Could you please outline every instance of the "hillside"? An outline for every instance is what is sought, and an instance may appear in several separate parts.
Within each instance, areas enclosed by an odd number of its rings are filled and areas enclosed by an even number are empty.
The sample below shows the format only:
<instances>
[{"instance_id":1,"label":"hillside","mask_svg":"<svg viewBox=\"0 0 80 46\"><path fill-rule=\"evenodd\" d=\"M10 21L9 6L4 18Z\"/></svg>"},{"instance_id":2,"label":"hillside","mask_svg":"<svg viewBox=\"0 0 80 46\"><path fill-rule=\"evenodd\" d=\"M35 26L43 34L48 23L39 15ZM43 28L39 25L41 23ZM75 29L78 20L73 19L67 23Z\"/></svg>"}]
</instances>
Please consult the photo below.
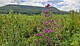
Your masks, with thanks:
<instances>
[{"instance_id":1,"label":"hillside","mask_svg":"<svg viewBox=\"0 0 80 46\"><path fill-rule=\"evenodd\" d=\"M43 10L47 9L44 7L32 6L20 5L16 5L11 4L1 7L0 8L0 14L5 14L9 13L10 8L11 9L15 12L13 13L16 13L29 14L40 14ZM54 7L49 7L52 8L54 14L64 14L69 12L67 12L58 10L58 9Z\"/></svg>"}]
</instances>

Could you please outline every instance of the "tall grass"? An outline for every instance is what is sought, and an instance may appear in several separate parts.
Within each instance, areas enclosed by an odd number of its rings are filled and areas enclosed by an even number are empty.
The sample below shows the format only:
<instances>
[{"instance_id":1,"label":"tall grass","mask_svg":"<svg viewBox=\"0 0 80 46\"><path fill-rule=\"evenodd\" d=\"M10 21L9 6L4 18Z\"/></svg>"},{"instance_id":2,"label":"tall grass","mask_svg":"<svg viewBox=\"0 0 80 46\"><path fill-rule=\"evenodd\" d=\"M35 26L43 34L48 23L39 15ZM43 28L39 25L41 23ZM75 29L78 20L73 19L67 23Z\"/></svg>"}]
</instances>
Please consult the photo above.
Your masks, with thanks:
<instances>
[{"instance_id":1,"label":"tall grass","mask_svg":"<svg viewBox=\"0 0 80 46\"><path fill-rule=\"evenodd\" d=\"M42 12L41 16L35 16L37 15L30 16L22 14L14 14L12 10L8 13L10 14L1 14L0 17L0 46L37 46L35 40L37 39L36 34L43 30L42 26L38 27L38 26L44 24L42 23L42 19L44 15ZM73 12L72 12L68 15L58 15L52 14L51 18L47 18L50 19L56 20L56 21L60 26L61 28L63 24L61 21L61 19L64 20L64 30L62 31L60 30L62 29L56 29L61 31L61 32L60 33L60 37L64 38L63 39L61 42L58 38L58 34L54 33L55 32L51 33L51 37L50 37L51 39L53 35L54 39L53 39L51 44L53 44L50 46L54 46L52 45L57 46L72 46L70 45L75 46L80 46L80 14L76 14ZM42 44L44 44L44 46L46 46L46 42L42 41L41 45ZM37 27L38 29L40 31L37 31ZM42 38L41 40L43 40Z\"/></svg>"}]
</instances>

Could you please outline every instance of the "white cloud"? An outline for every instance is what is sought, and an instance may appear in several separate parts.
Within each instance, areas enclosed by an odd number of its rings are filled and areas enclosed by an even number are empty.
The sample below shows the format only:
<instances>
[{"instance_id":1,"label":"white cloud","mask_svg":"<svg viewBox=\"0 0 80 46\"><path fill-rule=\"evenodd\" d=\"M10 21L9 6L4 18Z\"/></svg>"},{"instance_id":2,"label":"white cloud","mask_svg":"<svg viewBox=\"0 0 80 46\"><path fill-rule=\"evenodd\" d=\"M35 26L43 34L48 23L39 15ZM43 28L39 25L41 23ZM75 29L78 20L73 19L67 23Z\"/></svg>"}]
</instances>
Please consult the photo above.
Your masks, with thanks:
<instances>
[{"instance_id":1,"label":"white cloud","mask_svg":"<svg viewBox=\"0 0 80 46\"><path fill-rule=\"evenodd\" d=\"M64 0L63 2L57 3L61 5L62 4L67 4L58 8L61 10L65 10L63 11L67 10L66 11L72 10L76 10L75 11L80 9L80 0Z\"/></svg>"},{"instance_id":2,"label":"white cloud","mask_svg":"<svg viewBox=\"0 0 80 46\"><path fill-rule=\"evenodd\" d=\"M11 0L0 0L0 7L11 3Z\"/></svg>"},{"instance_id":3,"label":"white cloud","mask_svg":"<svg viewBox=\"0 0 80 46\"><path fill-rule=\"evenodd\" d=\"M43 4L39 2L47 2L49 0L0 0L0 6L3 6L9 4L14 4L25 5L38 6L43 6ZM23 2L20 1L25 1Z\"/></svg>"},{"instance_id":4,"label":"white cloud","mask_svg":"<svg viewBox=\"0 0 80 46\"><path fill-rule=\"evenodd\" d=\"M7 4L11 2L11 0L0 0L0 4Z\"/></svg>"},{"instance_id":5,"label":"white cloud","mask_svg":"<svg viewBox=\"0 0 80 46\"><path fill-rule=\"evenodd\" d=\"M31 0L31 2L47 2L49 0Z\"/></svg>"},{"instance_id":6,"label":"white cloud","mask_svg":"<svg viewBox=\"0 0 80 46\"><path fill-rule=\"evenodd\" d=\"M13 4L26 5L37 6L44 6L49 3L50 4L55 7L56 7L61 10L67 11L71 10L75 10L80 9L80 0L63 0L63 3L62 1L58 0L0 0L0 6L3 6L9 4ZM61 2L55 3L51 3L47 1L59 1ZM43 5L42 2L47 2ZM23 2L20 1L25 1Z\"/></svg>"},{"instance_id":7,"label":"white cloud","mask_svg":"<svg viewBox=\"0 0 80 46\"><path fill-rule=\"evenodd\" d=\"M49 0L12 0L12 2L17 2L17 3L25 1L23 2L47 2Z\"/></svg>"},{"instance_id":8,"label":"white cloud","mask_svg":"<svg viewBox=\"0 0 80 46\"><path fill-rule=\"evenodd\" d=\"M20 5L24 5L35 6L42 6L44 5L40 3L28 2L23 2L25 3L21 3Z\"/></svg>"}]
</instances>

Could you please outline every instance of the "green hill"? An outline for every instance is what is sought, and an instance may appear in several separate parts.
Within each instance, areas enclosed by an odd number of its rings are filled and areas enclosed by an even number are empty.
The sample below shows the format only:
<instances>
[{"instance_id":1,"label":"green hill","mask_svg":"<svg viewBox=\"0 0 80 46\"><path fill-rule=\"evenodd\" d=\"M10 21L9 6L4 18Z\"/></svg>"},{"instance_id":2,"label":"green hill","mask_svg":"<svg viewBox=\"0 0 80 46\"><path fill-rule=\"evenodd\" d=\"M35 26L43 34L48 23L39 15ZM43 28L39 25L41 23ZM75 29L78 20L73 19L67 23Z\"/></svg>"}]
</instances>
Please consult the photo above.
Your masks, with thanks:
<instances>
[{"instance_id":1,"label":"green hill","mask_svg":"<svg viewBox=\"0 0 80 46\"><path fill-rule=\"evenodd\" d=\"M40 13L47 8L44 7L32 6L20 5L16 5L11 4L1 7L0 8L0 14L5 14L9 13L10 8L11 9L15 12L13 13L16 13L29 14L40 14ZM69 13L65 11L61 11L54 7L49 7L52 8L54 14L62 14Z\"/></svg>"}]
</instances>

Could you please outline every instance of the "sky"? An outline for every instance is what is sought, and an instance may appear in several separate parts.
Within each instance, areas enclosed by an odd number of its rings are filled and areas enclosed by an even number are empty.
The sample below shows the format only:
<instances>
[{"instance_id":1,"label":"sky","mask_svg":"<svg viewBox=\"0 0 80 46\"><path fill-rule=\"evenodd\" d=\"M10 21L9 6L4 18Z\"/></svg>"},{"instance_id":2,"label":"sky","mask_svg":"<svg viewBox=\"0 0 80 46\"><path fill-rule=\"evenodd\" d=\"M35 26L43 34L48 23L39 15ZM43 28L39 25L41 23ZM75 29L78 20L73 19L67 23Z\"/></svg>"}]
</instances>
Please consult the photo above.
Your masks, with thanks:
<instances>
[{"instance_id":1,"label":"sky","mask_svg":"<svg viewBox=\"0 0 80 46\"><path fill-rule=\"evenodd\" d=\"M75 10L75 11L80 9L80 0L0 0L0 7L3 6L10 4L23 5L35 6L39 6L43 7L48 4L49 4L54 7L58 8L60 10L67 11L71 10Z\"/></svg>"}]
</instances>

